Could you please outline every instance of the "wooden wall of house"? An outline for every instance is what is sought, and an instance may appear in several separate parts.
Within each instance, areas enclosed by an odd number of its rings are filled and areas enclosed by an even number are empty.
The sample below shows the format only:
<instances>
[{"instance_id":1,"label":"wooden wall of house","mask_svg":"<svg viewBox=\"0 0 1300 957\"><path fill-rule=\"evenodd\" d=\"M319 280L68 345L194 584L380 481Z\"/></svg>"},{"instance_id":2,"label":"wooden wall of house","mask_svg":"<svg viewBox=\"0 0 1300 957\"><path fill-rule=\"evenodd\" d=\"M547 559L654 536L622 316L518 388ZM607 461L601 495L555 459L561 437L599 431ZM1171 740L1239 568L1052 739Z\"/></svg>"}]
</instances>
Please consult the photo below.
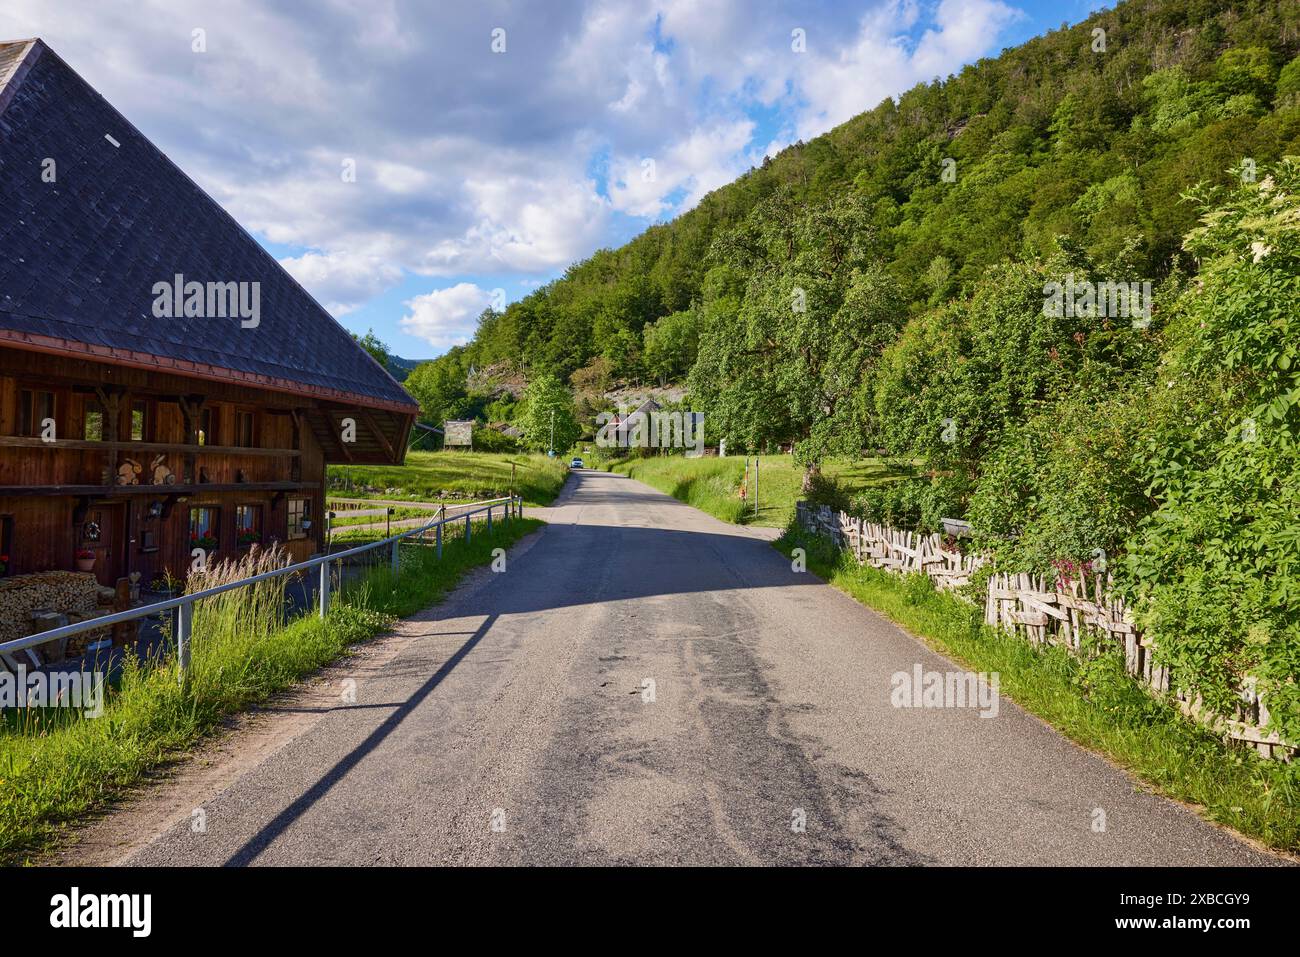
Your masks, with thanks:
<instances>
[{"instance_id":1,"label":"wooden wall of house","mask_svg":"<svg viewBox=\"0 0 1300 957\"><path fill-rule=\"evenodd\" d=\"M146 584L166 571L183 578L190 565L190 508L219 508L219 546L211 558L239 557L244 551L236 541L236 511L241 504L260 507L263 541L281 541L299 561L319 550L324 504L325 453L297 413L313 401L300 396L21 351L0 346L0 437L19 437L22 390L54 393L56 436L61 442L86 445L86 412L99 410L96 385L120 395L118 431L112 438L127 445L119 450L61 445L0 445L0 554L9 556L4 575L74 567L78 547L105 548L84 538L87 520L116 536L114 556L96 564L96 572L106 585L120 573L138 571ZM146 428L141 444L188 445L181 396L201 396L214 417L201 449L132 449L131 408L142 402ZM290 499L307 498L314 525L308 537L287 541ZM297 450L297 456L238 452L237 420L242 411L253 414L253 448ZM171 502L164 515L149 514L175 493L155 469L171 470L177 486L188 478L187 459L193 463L196 488ZM26 494L21 490L55 486L98 486L104 495ZM204 491L202 485L270 483L296 483L297 489ZM125 494L115 481L121 470L146 490Z\"/></svg>"}]
</instances>

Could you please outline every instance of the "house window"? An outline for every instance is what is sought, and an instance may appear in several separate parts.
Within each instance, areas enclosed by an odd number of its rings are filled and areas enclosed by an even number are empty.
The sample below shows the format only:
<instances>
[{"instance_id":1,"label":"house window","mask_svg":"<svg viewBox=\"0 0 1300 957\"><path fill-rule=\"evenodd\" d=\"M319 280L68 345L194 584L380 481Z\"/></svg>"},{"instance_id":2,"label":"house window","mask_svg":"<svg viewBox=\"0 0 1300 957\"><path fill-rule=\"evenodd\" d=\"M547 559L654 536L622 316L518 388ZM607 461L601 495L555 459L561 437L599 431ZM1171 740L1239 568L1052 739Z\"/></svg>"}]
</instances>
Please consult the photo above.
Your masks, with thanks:
<instances>
[{"instance_id":1,"label":"house window","mask_svg":"<svg viewBox=\"0 0 1300 957\"><path fill-rule=\"evenodd\" d=\"M143 401L134 401L131 407L131 441L145 441L147 433L147 403Z\"/></svg>"},{"instance_id":2,"label":"house window","mask_svg":"<svg viewBox=\"0 0 1300 957\"><path fill-rule=\"evenodd\" d=\"M261 521L262 509L260 505L239 505L236 510L236 532L238 544L242 547L247 547L261 541Z\"/></svg>"},{"instance_id":3,"label":"house window","mask_svg":"<svg viewBox=\"0 0 1300 957\"><path fill-rule=\"evenodd\" d=\"M211 550L219 547L219 519L220 509L213 507L196 507L190 509L190 548L202 548L206 550Z\"/></svg>"},{"instance_id":4,"label":"house window","mask_svg":"<svg viewBox=\"0 0 1300 957\"><path fill-rule=\"evenodd\" d=\"M254 447L254 413L250 411L236 411L235 416L235 446L249 448Z\"/></svg>"},{"instance_id":5,"label":"house window","mask_svg":"<svg viewBox=\"0 0 1300 957\"><path fill-rule=\"evenodd\" d=\"M310 527L311 511L311 500L302 498L290 498L288 502L288 523L287 536L289 540L306 538Z\"/></svg>"},{"instance_id":6,"label":"house window","mask_svg":"<svg viewBox=\"0 0 1300 957\"><path fill-rule=\"evenodd\" d=\"M200 446L212 444L216 439L217 416L214 409L206 408L200 411L199 423L198 442Z\"/></svg>"},{"instance_id":7,"label":"house window","mask_svg":"<svg viewBox=\"0 0 1300 957\"><path fill-rule=\"evenodd\" d=\"M87 441L104 441L104 415L103 410L99 403L92 400L87 400L84 408L82 438Z\"/></svg>"},{"instance_id":8,"label":"house window","mask_svg":"<svg viewBox=\"0 0 1300 957\"><path fill-rule=\"evenodd\" d=\"M20 394L19 435L29 437L42 437L46 427L46 420L54 421L55 417L55 398L53 392L23 389Z\"/></svg>"}]
</instances>

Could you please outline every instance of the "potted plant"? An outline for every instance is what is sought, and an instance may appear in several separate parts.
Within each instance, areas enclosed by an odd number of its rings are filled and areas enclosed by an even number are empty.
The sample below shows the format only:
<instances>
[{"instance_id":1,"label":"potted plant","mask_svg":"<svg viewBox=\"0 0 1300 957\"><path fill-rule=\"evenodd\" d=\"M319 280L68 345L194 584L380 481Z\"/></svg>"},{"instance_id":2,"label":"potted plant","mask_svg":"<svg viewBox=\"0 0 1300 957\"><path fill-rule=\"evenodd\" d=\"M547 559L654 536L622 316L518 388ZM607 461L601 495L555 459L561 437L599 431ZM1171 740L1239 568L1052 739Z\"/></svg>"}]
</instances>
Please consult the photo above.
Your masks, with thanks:
<instances>
[{"instance_id":1,"label":"potted plant","mask_svg":"<svg viewBox=\"0 0 1300 957\"><path fill-rule=\"evenodd\" d=\"M8 555L0 555L0 577L3 577L7 572L9 557Z\"/></svg>"},{"instance_id":2,"label":"potted plant","mask_svg":"<svg viewBox=\"0 0 1300 957\"><path fill-rule=\"evenodd\" d=\"M216 537L210 533L205 533L201 536L196 532L191 532L191 548L201 548L207 551L215 549L218 544Z\"/></svg>"},{"instance_id":3,"label":"potted plant","mask_svg":"<svg viewBox=\"0 0 1300 957\"><path fill-rule=\"evenodd\" d=\"M242 547L247 547L260 542L260 533L255 529L251 527L239 529L237 538L238 544Z\"/></svg>"},{"instance_id":4,"label":"potted plant","mask_svg":"<svg viewBox=\"0 0 1300 957\"><path fill-rule=\"evenodd\" d=\"M77 569L83 572L93 572L96 561L96 555L94 551L89 549L79 549L75 554Z\"/></svg>"}]
</instances>

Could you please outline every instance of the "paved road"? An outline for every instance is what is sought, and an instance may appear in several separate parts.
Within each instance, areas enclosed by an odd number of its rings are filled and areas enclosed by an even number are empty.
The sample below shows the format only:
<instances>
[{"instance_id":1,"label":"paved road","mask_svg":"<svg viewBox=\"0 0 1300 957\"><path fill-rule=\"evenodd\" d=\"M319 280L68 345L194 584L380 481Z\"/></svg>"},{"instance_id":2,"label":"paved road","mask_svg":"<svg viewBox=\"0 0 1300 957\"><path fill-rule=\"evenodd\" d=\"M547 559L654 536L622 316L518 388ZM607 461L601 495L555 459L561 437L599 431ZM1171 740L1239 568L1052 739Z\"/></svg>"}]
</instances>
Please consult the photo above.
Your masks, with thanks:
<instances>
[{"instance_id":1,"label":"paved road","mask_svg":"<svg viewBox=\"0 0 1300 957\"><path fill-rule=\"evenodd\" d=\"M437 863L858 864L1248 864L1277 863L1169 801L1142 792L1132 780L1002 699L996 718L970 708L910 709L890 706L891 676L898 671L957 669L885 620L807 574L799 574L755 532L726 525L627 478L584 472L546 515L551 524L499 574L486 574L408 626L409 644L357 687L357 705L331 709L204 804L207 831L193 834L189 814L128 861L135 864L433 864ZM1092 830L1097 808L1105 811L1105 832ZM653 680L654 701L645 700L644 680Z\"/></svg>"}]
</instances>

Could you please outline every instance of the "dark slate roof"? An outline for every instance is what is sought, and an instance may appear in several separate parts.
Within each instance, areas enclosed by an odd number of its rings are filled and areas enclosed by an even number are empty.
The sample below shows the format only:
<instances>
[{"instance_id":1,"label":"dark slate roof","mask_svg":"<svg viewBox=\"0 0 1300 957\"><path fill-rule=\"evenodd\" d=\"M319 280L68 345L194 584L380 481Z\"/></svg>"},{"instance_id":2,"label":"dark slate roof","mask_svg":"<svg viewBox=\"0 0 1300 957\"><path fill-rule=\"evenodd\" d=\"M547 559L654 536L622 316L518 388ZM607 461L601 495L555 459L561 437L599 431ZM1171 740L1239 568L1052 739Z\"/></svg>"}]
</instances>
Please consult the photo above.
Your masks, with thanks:
<instances>
[{"instance_id":1,"label":"dark slate roof","mask_svg":"<svg viewBox=\"0 0 1300 957\"><path fill-rule=\"evenodd\" d=\"M416 410L408 394L243 228L43 43L0 44L0 79L15 74L0 95L0 342L75 352L139 365L153 363L180 372L326 396L404 412ZM156 318L152 312L155 282L170 282L177 273L190 282L260 282L260 326L243 330L237 318ZM42 163L48 157L56 162L57 182L42 182ZM16 68L12 64L25 48L29 51Z\"/></svg>"}]
</instances>

